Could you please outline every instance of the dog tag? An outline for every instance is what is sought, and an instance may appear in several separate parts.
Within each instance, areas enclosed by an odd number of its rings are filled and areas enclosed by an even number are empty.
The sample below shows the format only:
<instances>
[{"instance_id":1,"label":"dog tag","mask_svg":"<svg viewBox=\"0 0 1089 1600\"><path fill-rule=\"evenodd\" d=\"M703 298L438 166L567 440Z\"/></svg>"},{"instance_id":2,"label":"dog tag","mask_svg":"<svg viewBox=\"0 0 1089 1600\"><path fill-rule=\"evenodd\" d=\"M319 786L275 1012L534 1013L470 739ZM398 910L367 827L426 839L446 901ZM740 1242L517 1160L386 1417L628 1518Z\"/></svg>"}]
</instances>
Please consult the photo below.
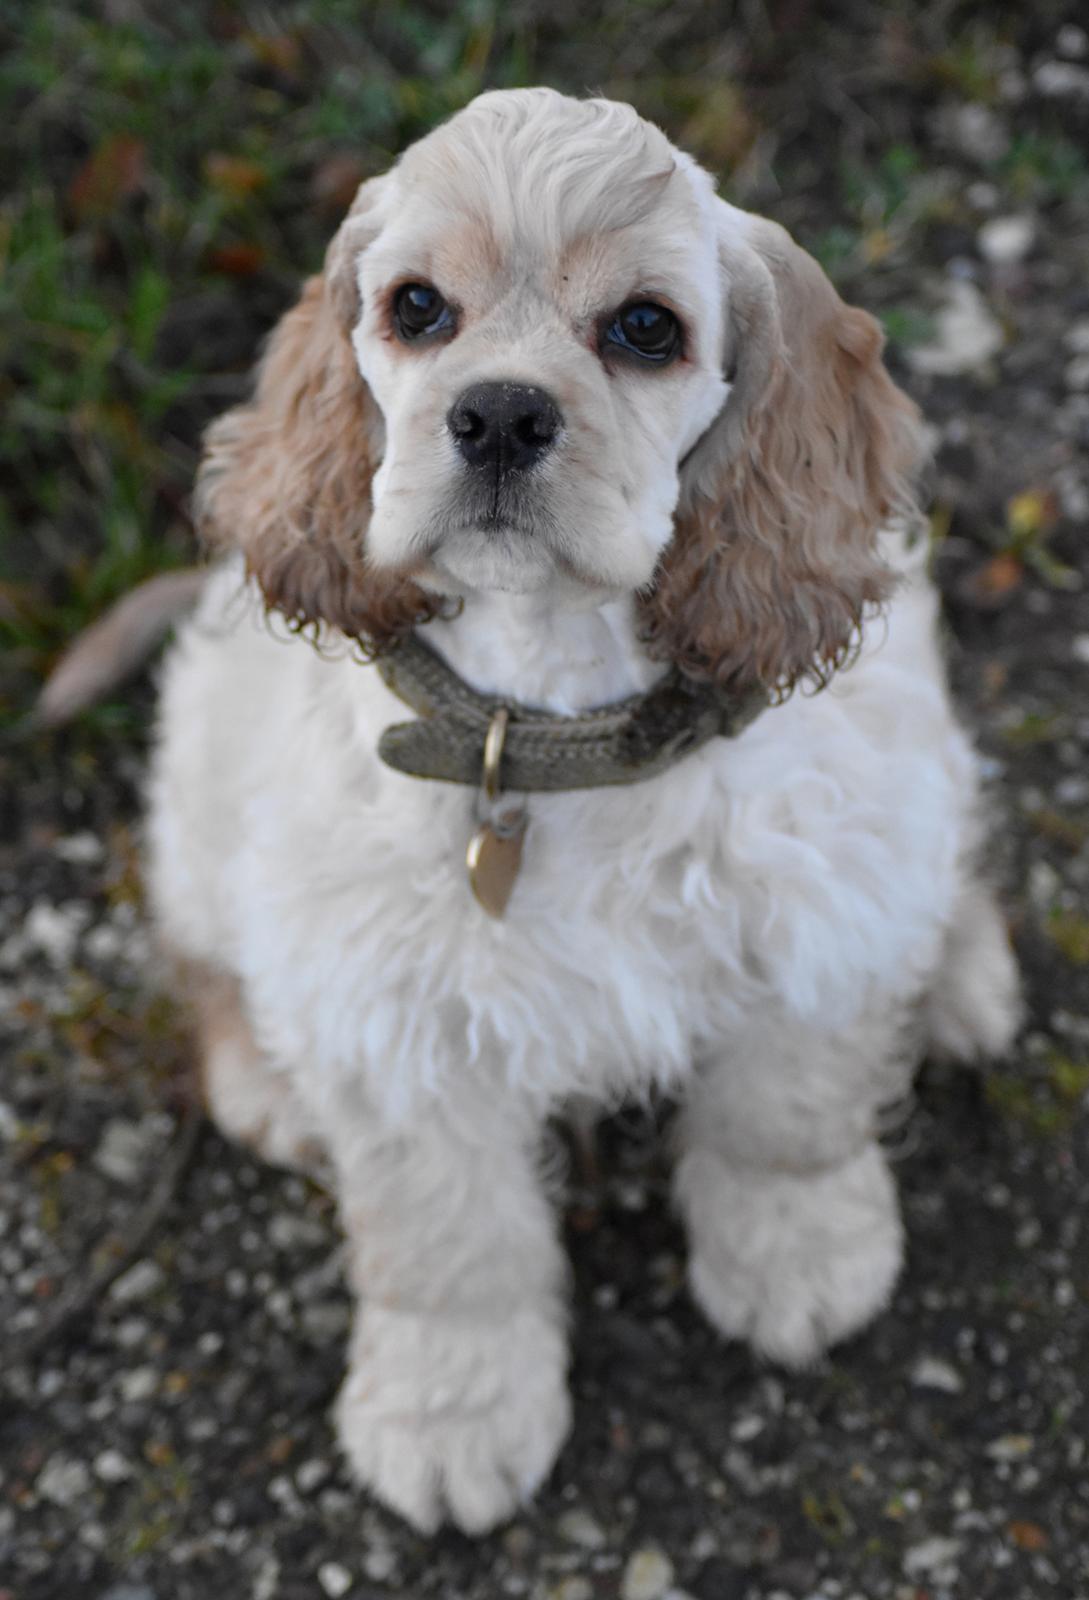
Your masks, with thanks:
<instances>
[{"instance_id":1,"label":"dog tag","mask_svg":"<svg viewBox=\"0 0 1089 1600\"><path fill-rule=\"evenodd\" d=\"M489 916L498 919L503 916L513 890L521 864L527 820L524 808L512 807L493 822L484 822L474 834L469 844L466 859L470 886L477 901Z\"/></svg>"}]
</instances>

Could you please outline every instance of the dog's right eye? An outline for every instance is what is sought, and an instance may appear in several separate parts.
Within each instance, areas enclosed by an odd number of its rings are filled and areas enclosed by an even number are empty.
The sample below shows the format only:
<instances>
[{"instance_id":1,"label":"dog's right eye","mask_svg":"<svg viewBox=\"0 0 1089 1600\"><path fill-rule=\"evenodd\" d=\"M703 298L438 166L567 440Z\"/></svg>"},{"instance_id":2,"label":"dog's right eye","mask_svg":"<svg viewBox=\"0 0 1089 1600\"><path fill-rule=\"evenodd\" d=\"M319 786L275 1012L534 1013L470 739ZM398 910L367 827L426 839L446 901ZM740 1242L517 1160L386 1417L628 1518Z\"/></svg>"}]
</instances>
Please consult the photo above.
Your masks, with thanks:
<instances>
[{"instance_id":1,"label":"dog's right eye","mask_svg":"<svg viewBox=\"0 0 1089 1600\"><path fill-rule=\"evenodd\" d=\"M393 311L397 331L402 338L408 341L454 328L454 318L451 308L434 287L419 283L410 283L402 286L394 296Z\"/></svg>"}]
</instances>

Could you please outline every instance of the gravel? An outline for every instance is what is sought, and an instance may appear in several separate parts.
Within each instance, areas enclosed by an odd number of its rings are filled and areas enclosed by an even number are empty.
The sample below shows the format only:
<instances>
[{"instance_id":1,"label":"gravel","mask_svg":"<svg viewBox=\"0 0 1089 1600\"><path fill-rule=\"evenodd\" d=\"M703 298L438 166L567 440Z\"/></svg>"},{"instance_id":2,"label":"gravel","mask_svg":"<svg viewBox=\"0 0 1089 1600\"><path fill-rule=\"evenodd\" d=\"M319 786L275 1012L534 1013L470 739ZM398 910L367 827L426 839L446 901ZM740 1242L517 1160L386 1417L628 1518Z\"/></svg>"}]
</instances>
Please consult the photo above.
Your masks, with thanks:
<instances>
[{"instance_id":1,"label":"gravel","mask_svg":"<svg viewBox=\"0 0 1089 1600\"><path fill-rule=\"evenodd\" d=\"M1033 1600L1089 1597L1089 921L1089 642L1084 611L1089 559L1078 511L1089 491L1085 361L1089 353L1088 204L1082 189L1045 206L1003 173L1048 104L1061 105L1072 143L1089 139L1087 37L1072 3L1053 27L1038 19L993 62L995 97L983 106L945 78L919 93L903 126L894 93L866 109L946 175L942 214L906 267L868 264L850 291L870 303L961 307L960 332L939 315L904 372L935 433L935 499L949 528L938 553L959 703L982 741L996 822L987 864L1002 889L1025 973L1030 1014L1016 1057L979 1073L927 1066L896 1146L910 1257L888 1312L867 1332L810 1373L774 1373L712 1335L683 1290L684 1243L670 1210L665 1118L621 1116L603 1129L600 1184L565 1210L573 1277L574 1433L537 1501L492 1538L422 1540L352 1487L336 1449L327 1413L341 1373L348 1318L333 1206L321 1189L260 1165L207 1132L153 1235L66 1340L32 1357L29 1343L60 1296L108 1259L177 1137L185 1091L185 1041L153 992L145 927L127 874L135 843L138 754L83 732L0 752L17 803L0 849L0 1380L0 1597L4 1600L393 1600ZM821 230L821 163L763 200L792 227ZM1031 491L1043 526L996 572L1013 500Z\"/></svg>"}]
</instances>

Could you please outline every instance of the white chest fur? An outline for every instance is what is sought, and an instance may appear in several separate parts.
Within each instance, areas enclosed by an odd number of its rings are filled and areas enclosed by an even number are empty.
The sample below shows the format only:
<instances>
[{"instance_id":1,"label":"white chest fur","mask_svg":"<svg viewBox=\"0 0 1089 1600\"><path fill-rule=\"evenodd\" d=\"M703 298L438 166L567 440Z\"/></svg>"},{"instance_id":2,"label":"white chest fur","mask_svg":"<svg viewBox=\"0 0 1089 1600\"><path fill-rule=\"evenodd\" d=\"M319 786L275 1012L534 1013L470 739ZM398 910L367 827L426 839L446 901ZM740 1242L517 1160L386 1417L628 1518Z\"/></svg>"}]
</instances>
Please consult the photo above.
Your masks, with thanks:
<instances>
[{"instance_id":1,"label":"white chest fur","mask_svg":"<svg viewBox=\"0 0 1089 1600\"><path fill-rule=\"evenodd\" d=\"M769 710L736 741L716 741L663 776L629 788L531 797L523 870L504 921L495 923L472 902L463 868L475 797L465 788L407 778L384 767L374 753L379 731L409 714L373 672L347 657L324 659L302 641L277 638L251 608L238 612L236 577L223 575L166 668L165 737L153 777L151 891L170 937L195 955L230 959L251 990L264 1044L284 1062L310 1062L326 1081L364 1076L389 1104L406 1106L431 1083L465 1071L502 1073L548 1100L576 1091L598 1093L676 1079L696 1055L725 1039L750 1008L776 1002L798 1015L848 1021L874 985L910 993L949 916L971 757L949 714L932 639L932 601L921 586L905 591L864 657L832 690ZM550 636L528 638L524 620L508 608L488 629L478 617L444 625L436 640L470 682L557 709L576 709L643 688L654 676L621 613L554 621Z\"/></svg>"}]
</instances>

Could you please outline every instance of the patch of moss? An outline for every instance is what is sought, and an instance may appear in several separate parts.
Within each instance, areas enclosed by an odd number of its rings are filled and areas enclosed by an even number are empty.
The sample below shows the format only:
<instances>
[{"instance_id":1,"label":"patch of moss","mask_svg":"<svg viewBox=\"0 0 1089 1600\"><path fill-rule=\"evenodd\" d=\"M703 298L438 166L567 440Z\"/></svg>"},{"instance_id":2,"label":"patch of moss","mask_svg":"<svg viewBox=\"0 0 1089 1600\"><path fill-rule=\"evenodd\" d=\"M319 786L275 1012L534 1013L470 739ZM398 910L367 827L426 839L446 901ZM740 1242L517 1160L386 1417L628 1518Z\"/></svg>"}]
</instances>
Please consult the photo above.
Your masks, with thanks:
<instances>
[{"instance_id":1,"label":"patch of moss","mask_svg":"<svg viewBox=\"0 0 1089 1600\"><path fill-rule=\"evenodd\" d=\"M1078 966L1089 965L1089 918L1075 911L1054 911L1045 926L1048 935L1065 959Z\"/></svg>"}]
</instances>

